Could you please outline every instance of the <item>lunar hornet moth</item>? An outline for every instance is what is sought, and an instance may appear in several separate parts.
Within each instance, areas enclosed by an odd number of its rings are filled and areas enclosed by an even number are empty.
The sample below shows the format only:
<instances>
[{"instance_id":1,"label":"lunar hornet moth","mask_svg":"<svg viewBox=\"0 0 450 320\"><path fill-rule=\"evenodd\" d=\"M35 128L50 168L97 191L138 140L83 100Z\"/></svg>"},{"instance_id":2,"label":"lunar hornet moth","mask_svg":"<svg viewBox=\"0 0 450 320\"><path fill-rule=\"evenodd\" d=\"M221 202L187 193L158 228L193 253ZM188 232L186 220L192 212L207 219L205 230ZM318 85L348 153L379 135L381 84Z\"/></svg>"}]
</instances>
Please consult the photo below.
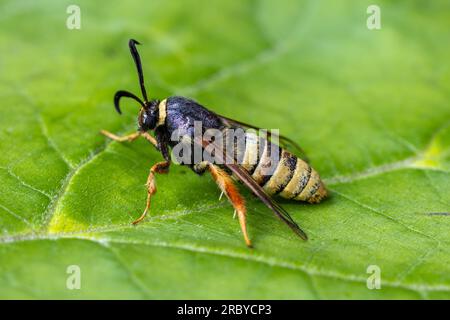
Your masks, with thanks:
<instances>
[{"instance_id":1,"label":"lunar hornet moth","mask_svg":"<svg viewBox=\"0 0 450 320\"><path fill-rule=\"evenodd\" d=\"M219 115L189 98L174 96L161 100L149 100L145 88L141 60L136 47L140 43L131 38L129 46L137 71L142 95L142 99L127 91L119 90L114 97L114 105L117 112L121 115L120 100L125 97L133 99L141 105L138 117L139 128L135 133L125 136L118 136L102 129L101 133L117 142L132 141L141 136L153 144L161 154L164 160L152 166L146 183L148 195L144 212L133 224L141 222L149 212L151 198L156 191L155 174L168 173L171 160L170 152L180 143L199 146L204 151L209 149L214 150L214 158L216 162L201 160L180 164L188 166L199 175L209 172L221 191L229 199L237 214L246 245L252 247L246 226L246 209L244 201L233 180L238 180L263 202L276 216L290 227L301 238L307 241L307 235L281 206L271 198L276 195L289 199L317 203L327 196L327 191L317 172L305 160L288 150L288 145L298 154L302 153L300 147L290 139L280 135L271 135L261 139L248 129L260 129L254 126ZM202 138L196 140L194 136L195 122L201 122L204 130L213 129L223 132L225 138L229 129L246 129L243 142L240 147L233 146L232 155L222 149L218 140ZM176 131L178 139L171 139ZM274 144L271 140L278 140L280 145ZM239 153L241 161L236 160ZM274 158L274 153L280 156Z\"/></svg>"}]
</instances>

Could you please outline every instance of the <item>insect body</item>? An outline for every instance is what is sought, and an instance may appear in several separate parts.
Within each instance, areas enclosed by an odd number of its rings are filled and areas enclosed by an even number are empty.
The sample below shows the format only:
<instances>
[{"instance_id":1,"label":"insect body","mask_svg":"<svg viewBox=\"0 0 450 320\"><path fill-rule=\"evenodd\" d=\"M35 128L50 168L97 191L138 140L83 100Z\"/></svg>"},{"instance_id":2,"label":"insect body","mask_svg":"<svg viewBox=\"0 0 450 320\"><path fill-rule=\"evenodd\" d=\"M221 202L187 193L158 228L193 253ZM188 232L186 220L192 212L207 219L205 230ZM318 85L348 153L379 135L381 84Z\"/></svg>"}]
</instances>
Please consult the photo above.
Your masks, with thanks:
<instances>
[{"instance_id":1,"label":"insect body","mask_svg":"<svg viewBox=\"0 0 450 320\"><path fill-rule=\"evenodd\" d=\"M244 147L234 152L237 154L242 154L243 161L240 162L242 166L261 187L270 195L277 195L287 199L306 201L310 203L316 203L321 201L326 195L326 190L317 172L307 162L275 144L271 140L257 137L253 132L246 133ZM272 149L277 148L277 150Z\"/></svg>"},{"instance_id":2,"label":"insect body","mask_svg":"<svg viewBox=\"0 0 450 320\"><path fill-rule=\"evenodd\" d=\"M299 148L293 141L283 136L274 135L260 138L254 132L246 131L241 144L233 144L231 156L219 142L219 140L209 139L203 136L198 140L195 135L195 123L202 123L202 130L213 129L223 134L225 141L231 130L238 129L259 129L256 127L221 116L207 109L193 100L182 97L170 97L161 101L157 100L148 100L145 88L141 62L136 46L137 41L129 40L129 47L137 69L143 100L128 91L119 91L115 94L114 103L116 110L121 113L119 102L123 96L136 100L141 106L138 118L139 127L138 131L128 136L120 137L103 130L103 134L116 141L131 141L141 136L151 142L162 155L165 160L152 165L147 181L148 193L146 207L143 213L133 224L137 224L144 219L148 212L152 195L156 192L155 173L167 173L171 162L170 149L187 146L189 151L195 145L219 161L196 160L190 153L188 157L191 161L180 163L188 166L198 174L209 172L221 190L228 198L237 213L246 244L250 247L251 243L246 230L246 210L243 198L236 187L233 180L238 180L251 191L300 237L306 241L306 235L283 208L270 197L276 194L284 198L315 203L320 202L328 194L317 172L305 161L286 149L287 144ZM275 138L279 139L281 147L271 142ZM154 131L154 138L149 132ZM173 140L175 133L178 138Z\"/></svg>"}]
</instances>

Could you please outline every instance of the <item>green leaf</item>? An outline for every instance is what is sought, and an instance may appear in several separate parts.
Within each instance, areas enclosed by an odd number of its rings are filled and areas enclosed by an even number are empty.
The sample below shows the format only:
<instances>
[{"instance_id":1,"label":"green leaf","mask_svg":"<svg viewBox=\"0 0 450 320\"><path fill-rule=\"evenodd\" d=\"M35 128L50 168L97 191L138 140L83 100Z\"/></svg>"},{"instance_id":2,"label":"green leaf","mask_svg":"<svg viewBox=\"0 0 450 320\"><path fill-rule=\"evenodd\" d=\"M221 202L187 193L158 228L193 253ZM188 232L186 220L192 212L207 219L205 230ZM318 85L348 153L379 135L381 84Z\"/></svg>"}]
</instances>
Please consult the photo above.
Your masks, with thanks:
<instances>
[{"instance_id":1,"label":"green leaf","mask_svg":"<svg viewBox=\"0 0 450 320\"><path fill-rule=\"evenodd\" d=\"M66 29L68 2L38 1L3 1L0 5L0 182L0 298L364 298L450 298L450 134L449 1L380 1L382 30L367 30L367 8L373 1L192 1L132 1L98 4L91 1L77 1L81 11L81 30ZM249 230L255 249L246 249L231 207L226 201L218 201L219 191L209 176L199 177L184 167L172 166L170 174L157 176L158 191L152 204L151 217L135 228L130 223L142 213L146 196L145 181L150 166L162 158L146 141L118 144L99 135L100 128L123 134L135 131L137 106L127 101L121 118L113 111L112 96L118 88L138 92L137 77L126 43L129 38L138 38L149 94L157 99L176 94L190 96L218 113L266 128L276 128L302 145L330 190L329 199L317 205L280 201L311 238L303 243L246 190ZM79 265L81 272L81 290L69 290L66 286L69 265ZM367 289L368 266L377 265L381 271L381 290Z\"/></svg>"}]
</instances>

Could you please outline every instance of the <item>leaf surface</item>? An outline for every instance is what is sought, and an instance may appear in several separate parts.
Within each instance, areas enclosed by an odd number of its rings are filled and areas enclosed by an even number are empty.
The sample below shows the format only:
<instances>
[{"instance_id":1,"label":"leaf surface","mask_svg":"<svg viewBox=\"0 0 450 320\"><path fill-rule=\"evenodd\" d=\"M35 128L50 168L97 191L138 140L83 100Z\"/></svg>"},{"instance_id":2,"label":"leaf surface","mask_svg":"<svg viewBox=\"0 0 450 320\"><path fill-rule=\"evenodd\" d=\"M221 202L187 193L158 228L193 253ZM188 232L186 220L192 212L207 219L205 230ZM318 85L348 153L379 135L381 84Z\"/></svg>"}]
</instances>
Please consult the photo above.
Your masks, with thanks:
<instances>
[{"instance_id":1,"label":"leaf surface","mask_svg":"<svg viewBox=\"0 0 450 320\"><path fill-rule=\"evenodd\" d=\"M450 139L449 4L445 1L381 1L382 30L370 31L366 26L368 1L266 1L157 1L98 4L91 1L79 1L82 22L80 31L66 29L66 3L5 1L0 4L0 182L0 298L270 298L274 299L319 298L450 298ZM192 97L216 112L269 129L275 128L300 143L330 189L330 199L318 205L279 201L308 234L310 241L302 242L246 191L249 231L256 249L246 249L231 207L226 201L218 201L219 191L209 176L199 177L183 167L172 166L170 174L157 176L158 191L152 204L151 217L135 228L130 224L143 210L146 195L145 182L149 167L162 158L146 141L118 144L99 135L100 128L123 134L134 132L138 107L126 101L122 118L113 111L112 96L120 88L138 93L137 77L126 45L128 38L138 38L149 95L158 99L177 94ZM81 268L81 290L66 289L67 269L72 264ZM369 290L366 283L370 264L381 267L381 290Z\"/></svg>"}]
</instances>

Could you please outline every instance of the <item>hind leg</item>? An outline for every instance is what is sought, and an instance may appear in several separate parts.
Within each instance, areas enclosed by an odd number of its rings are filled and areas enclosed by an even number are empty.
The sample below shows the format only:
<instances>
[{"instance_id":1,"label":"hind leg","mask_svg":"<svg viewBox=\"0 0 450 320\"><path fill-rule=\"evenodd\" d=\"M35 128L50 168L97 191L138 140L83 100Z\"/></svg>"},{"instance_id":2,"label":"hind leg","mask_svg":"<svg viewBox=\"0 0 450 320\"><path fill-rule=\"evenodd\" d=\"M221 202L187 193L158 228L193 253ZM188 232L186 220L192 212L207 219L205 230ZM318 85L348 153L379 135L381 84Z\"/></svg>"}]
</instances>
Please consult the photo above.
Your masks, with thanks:
<instances>
[{"instance_id":1,"label":"hind leg","mask_svg":"<svg viewBox=\"0 0 450 320\"><path fill-rule=\"evenodd\" d=\"M221 190L227 197L233 206L238 215L239 221L246 245L249 247L253 247L248 236L246 224L246 209L243 197L240 194L229 175L219 167L209 163L208 168L213 178Z\"/></svg>"}]
</instances>

